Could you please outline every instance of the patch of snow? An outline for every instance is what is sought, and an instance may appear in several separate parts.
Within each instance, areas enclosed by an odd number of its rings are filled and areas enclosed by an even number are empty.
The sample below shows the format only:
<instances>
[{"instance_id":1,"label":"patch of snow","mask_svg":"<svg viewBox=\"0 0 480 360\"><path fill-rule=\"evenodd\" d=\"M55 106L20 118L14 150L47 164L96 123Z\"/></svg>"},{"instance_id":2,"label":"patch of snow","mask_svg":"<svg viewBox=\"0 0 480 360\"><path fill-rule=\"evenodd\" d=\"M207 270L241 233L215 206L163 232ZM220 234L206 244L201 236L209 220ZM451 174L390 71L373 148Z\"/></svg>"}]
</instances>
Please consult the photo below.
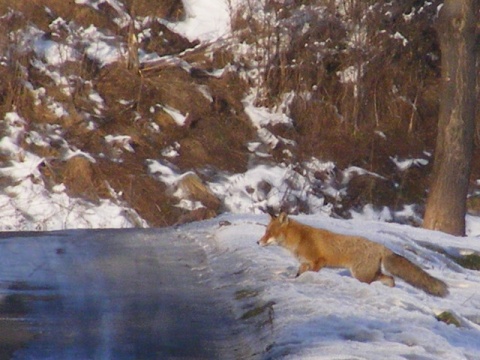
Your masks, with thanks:
<instances>
[{"instance_id":1,"label":"patch of snow","mask_svg":"<svg viewBox=\"0 0 480 360\"><path fill-rule=\"evenodd\" d=\"M185 199L181 199L177 205L176 204L177 207L191 211L201 208L205 207L204 206L200 201L196 201ZM177 194L181 196L178 197L181 197L182 196L179 194Z\"/></svg>"},{"instance_id":2,"label":"patch of snow","mask_svg":"<svg viewBox=\"0 0 480 360\"><path fill-rule=\"evenodd\" d=\"M39 137L37 132L27 133L26 128L27 122L14 111L6 114L2 122L6 129L4 135L0 140L0 152L11 160L0 165L0 175L4 180L5 184L0 195L0 205L2 221L0 225L0 231L25 230L51 230L75 228L92 228L148 226L134 211L122 205L118 199L112 200L100 200L98 204L89 203L80 199L70 198L62 184L57 185L49 192L40 171L40 167L45 164L46 160L22 148L20 144L25 138L44 146L47 140ZM82 155L95 161L90 155L79 151L73 151L68 148L69 153L65 157Z\"/></svg>"},{"instance_id":3,"label":"patch of snow","mask_svg":"<svg viewBox=\"0 0 480 360\"><path fill-rule=\"evenodd\" d=\"M66 161L77 156L81 156L85 158L91 162L92 163L96 163L96 161L94 157L90 154L76 148L74 148L68 147L64 148L64 153L62 159L64 161Z\"/></svg>"},{"instance_id":4,"label":"patch of snow","mask_svg":"<svg viewBox=\"0 0 480 360\"><path fill-rule=\"evenodd\" d=\"M385 140L387 140L387 137L384 132L376 130L374 133L380 137Z\"/></svg>"},{"instance_id":5,"label":"patch of snow","mask_svg":"<svg viewBox=\"0 0 480 360\"><path fill-rule=\"evenodd\" d=\"M346 184L350 181L352 177L357 176L364 175L368 175L379 178L384 179L384 177L380 176L381 175L375 173L356 166L350 166L344 170L343 173L342 183Z\"/></svg>"},{"instance_id":6,"label":"patch of snow","mask_svg":"<svg viewBox=\"0 0 480 360\"><path fill-rule=\"evenodd\" d=\"M105 141L109 144L113 146L118 146L128 151L133 153L135 151L131 145L132 140L130 136L126 135L106 135L105 137Z\"/></svg>"},{"instance_id":7,"label":"patch of snow","mask_svg":"<svg viewBox=\"0 0 480 360\"><path fill-rule=\"evenodd\" d=\"M208 86L206 85L197 85L196 87L203 96L211 103L213 102L213 98L210 92L210 90Z\"/></svg>"},{"instance_id":8,"label":"patch of snow","mask_svg":"<svg viewBox=\"0 0 480 360\"><path fill-rule=\"evenodd\" d=\"M57 118L67 117L69 114L68 112L63 105L58 102L54 101L51 101L47 106L47 107L53 115ZM53 98L49 98L52 100L53 100Z\"/></svg>"},{"instance_id":9,"label":"patch of snow","mask_svg":"<svg viewBox=\"0 0 480 360\"><path fill-rule=\"evenodd\" d=\"M173 187L179 180L185 174L179 174L175 172L172 168L171 164L164 164L157 160L149 159L146 163L150 174L153 175L168 186Z\"/></svg>"},{"instance_id":10,"label":"patch of snow","mask_svg":"<svg viewBox=\"0 0 480 360\"><path fill-rule=\"evenodd\" d=\"M346 84L351 83L356 84L358 81L362 76L362 71L358 69L358 66L354 66L352 65L345 69L337 72L337 76L339 77L341 83Z\"/></svg>"},{"instance_id":11,"label":"patch of snow","mask_svg":"<svg viewBox=\"0 0 480 360\"><path fill-rule=\"evenodd\" d=\"M44 182L38 177L31 177L24 178L20 183L6 187L0 197L0 208L2 208L2 222L0 226L1 231L13 231L28 230L28 231L89 228L122 228L139 226L130 217L129 213L131 210L126 207L120 206L109 200L100 200L98 206L80 199L69 198L63 186L56 186L52 192L47 191ZM143 226L148 227L144 221Z\"/></svg>"},{"instance_id":12,"label":"patch of snow","mask_svg":"<svg viewBox=\"0 0 480 360\"><path fill-rule=\"evenodd\" d=\"M429 161L429 160L421 158L413 159L405 159L401 160L396 156L394 157L389 157L392 161L401 172L405 171L412 167L417 167L424 166L428 165Z\"/></svg>"},{"instance_id":13,"label":"patch of snow","mask_svg":"<svg viewBox=\"0 0 480 360\"><path fill-rule=\"evenodd\" d=\"M292 167L283 165L269 166L263 164L247 170L244 174L225 175L223 179L208 184L213 193L221 200L228 211L235 213L262 213L268 206L279 209L286 203L290 205L292 213L298 210L302 202L305 202L312 211L319 212L325 211L329 212L329 207L324 205L324 198L315 193L307 178L295 171Z\"/></svg>"},{"instance_id":14,"label":"patch of snow","mask_svg":"<svg viewBox=\"0 0 480 360\"><path fill-rule=\"evenodd\" d=\"M75 61L79 59L79 54L74 48L69 45L58 43L51 40L47 40L42 37L38 37L34 42L34 50L37 56L44 59L48 65L57 66L62 64L68 61Z\"/></svg>"},{"instance_id":15,"label":"patch of snow","mask_svg":"<svg viewBox=\"0 0 480 360\"><path fill-rule=\"evenodd\" d=\"M120 44L117 38L113 36L106 35L94 25L90 25L87 29L83 28L79 30L79 34L82 40L85 52L90 59L98 63L102 67L118 61L118 60L126 57L126 52L124 45Z\"/></svg>"},{"instance_id":16,"label":"patch of snow","mask_svg":"<svg viewBox=\"0 0 480 360\"><path fill-rule=\"evenodd\" d=\"M104 101L103 99L98 92L92 90L88 96L89 99L97 104L100 108L104 108Z\"/></svg>"},{"instance_id":17,"label":"patch of snow","mask_svg":"<svg viewBox=\"0 0 480 360\"><path fill-rule=\"evenodd\" d=\"M188 116L188 112L185 116L179 111L169 106L157 105L158 106L170 116L178 126L184 126L187 118Z\"/></svg>"},{"instance_id":18,"label":"patch of snow","mask_svg":"<svg viewBox=\"0 0 480 360\"><path fill-rule=\"evenodd\" d=\"M253 125L257 130L257 134L261 142L273 149L281 142L287 145L295 145L294 141L280 137L275 135L265 127L281 124L289 126L293 126L293 120L287 115L289 111L288 108L293 98L293 93L288 93L284 98L281 104L277 108L272 110L265 107L258 107L254 105L256 94L251 94L241 101L244 106L244 110Z\"/></svg>"},{"instance_id":19,"label":"patch of snow","mask_svg":"<svg viewBox=\"0 0 480 360\"><path fill-rule=\"evenodd\" d=\"M173 145L169 146L162 150L161 155L168 158L171 158L179 156L179 152L178 152L180 148L180 144L177 142L176 141Z\"/></svg>"},{"instance_id":20,"label":"patch of snow","mask_svg":"<svg viewBox=\"0 0 480 360\"><path fill-rule=\"evenodd\" d=\"M166 23L171 30L180 34L191 41L199 40L203 42L209 42L230 34L231 30L230 20L232 15L232 7L236 1L222 0L182 0L186 15L185 20L175 23Z\"/></svg>"},{"instance_id":21,"label":"patch of snow","mask_svg":"<svg viewBox=\"0 0 480 360\"><path fill-rule=\"evenodd\" d=\"M352 219L357 220L381 221L389 222L393 220L392 211L387 207L382 207L381 210L377 210L370 204L368 204L363 207L361 211L351 210L350 212Z\"/></svg>"},{"instance_id":22,"label":"patch of snow","mask_svg":"<svg viewBox=\"0 0 480 360\"><path fill-rule=\"evenodd\" d=\"M277 111L273 112L269 109L265 107L257 107L254 105L255 95L248 95L242 102L244 106L245 113L248 115L252 123L257 129L261 129L268 125L275 125L279 124L292 125L292 119L288 117L282 109L278 109Z\"/></svg>"},{"instance_id":23,"label":"patch of snow","mask_svg":"<svg viewBox=\"0 0 480 360\"><path fill-rule=\"evenodd\" d=\"M401 33L397 32L392 36L393 38L394 39L399 40L401 41L403 46L406 46L408 43L408 41Z\"/></svg>"},{"instance_id":24,"label":"patch of snow","mask_svg":"<svg viewBox=\"0 0 480 360\"><path fill-rule=\"evenodd\" d=\"M71 96L73 92L73 89L68 79L64 76L55 68L52 70L48 63L45 63L37 59L33 59L31 62L31 65L47 76L52 79L58 88L60 88L63 93L68 96ZM34 88L30 83L29 87ZM45 97L45 93L43 93L42 96ZM44 88L39 88L42 89Z\"/></svg>"}]
</instances>

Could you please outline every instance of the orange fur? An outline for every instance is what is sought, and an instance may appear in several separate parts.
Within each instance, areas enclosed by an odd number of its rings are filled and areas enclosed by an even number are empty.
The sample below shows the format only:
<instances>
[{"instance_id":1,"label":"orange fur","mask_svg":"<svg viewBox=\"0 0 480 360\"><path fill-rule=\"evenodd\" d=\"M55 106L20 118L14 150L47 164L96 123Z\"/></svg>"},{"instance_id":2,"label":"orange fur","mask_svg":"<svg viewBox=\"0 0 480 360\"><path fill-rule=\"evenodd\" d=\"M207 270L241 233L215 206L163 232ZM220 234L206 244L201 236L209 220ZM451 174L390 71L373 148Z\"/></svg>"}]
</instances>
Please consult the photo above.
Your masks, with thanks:
<instances>
[{"instance_id":1,"label":"orange fur","mask_svg":"<svg viewBox=\"0 0 480 360\"><path fill-rule=\"evenodd\" d=\"M263 246L277 244L291 251L301 263L296 276L306 271L318 271L324 267L348 268L353 276L361 282L369 283L376 281L380 281L386 285L393 287L395 282L393 277L382 273L382 266L392 275L399 277L414 286L430 294L445 297L448 293L447 285L442 281L433 277L407 259L396 254L384 246L361 237L338 234L325 230L302 224L288 217L285 213L281 213L278 217L271 215L271 220L264 235L257 243Z\"/></svg>"}]
</instances>

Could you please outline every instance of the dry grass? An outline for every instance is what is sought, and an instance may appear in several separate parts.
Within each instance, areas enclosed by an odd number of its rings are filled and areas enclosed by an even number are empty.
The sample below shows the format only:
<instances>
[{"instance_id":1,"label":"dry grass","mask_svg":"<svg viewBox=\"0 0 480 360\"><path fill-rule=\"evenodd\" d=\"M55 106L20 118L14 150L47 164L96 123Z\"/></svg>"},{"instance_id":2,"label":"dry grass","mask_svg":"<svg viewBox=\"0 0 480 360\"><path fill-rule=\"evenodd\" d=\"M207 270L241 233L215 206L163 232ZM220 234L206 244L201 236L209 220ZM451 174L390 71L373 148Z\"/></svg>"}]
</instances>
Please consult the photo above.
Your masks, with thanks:
<instances>
[{"instance_id":1,"label":"dry grass","mask_svg":"<svg viewBox=\"0 0 480 360\"><path fill-rule=\"evenodd\" d=\"M434 99L428 96L429 84L438 77L438 58L439 50L433 26L435 4L425 7L412 23L403 16L416 9L414 2L395 3L380 1L371 2L359 1L350 1L334 7L333 2L323 1L302 2L303 8L297 2L284 6L279 6L279 1L269 0L263 8L276 22L255 16L256 8L251 4L235 18L234 25L241 34L240 40L258 47L260 66L265 67L262 74L266 97L265 101L275 104L283 94L291 91L309 96L304 107L309 110L294 117L297 122L308 121L308 127L315 122L334 124L343 128L347 126L353 131L371 132L373 128L396 128L406 133L423 127L426 115L428 121L435 121L435 113L419 113L419 103L435 112ZM288 38L288 47L281 41L281 37ZM316 118L309 120L304 119L311 114ZM307 19L308 27L305 22L295 19ZM402 34L407 42L401 40Z\"/></svg>"},{"instance_id":2,"label":"dry grass","mask_svg":"<svg viewBox=\"0 0 480 360\"><path fill-rule=\"evenodd\" d=\"M187 199L194 201L199 201L206 207L215 211L219 209L221 204L219 200L202 181L199 176L194 173L188 173L180 179L180 180L175 186L179 189L185 194Z\"/></svg>"},{"instance_id":3,"label":"dry grass","mask_svg":"<svg viewBox=\"0 0 480 360\"><path fill-rule=\"evenodd\" d=\"M60 124L65 142L97 158L95 164L80 155L63 162L61 144L45 148L24 144L32 151L47 158L47 166L41 169L48 184L64 183L72 196L79 196L94 202L111 196L111 188L153 226L163 226L176 223L180 217L188 218L184 211L174 206L178 200L173 199L163 184L148 175L146 160L158 158L162 149L175 142L181 143L181 156L174 160L180 171L200 169L211 166L230 171L243 171L246 165L245 142L254 133L241 112L244 87L238 78L229 76L225 79L218 79L208 76L197 77L196 72L189 72L175 65L169 65L150 72L140 72L128 69L125 63L121 62L102 67L86 58L74 63L65 63L53 70L75 82L72 95L66 95L50 77L32 65L33 53L25 49L16 53L18 39L7 35L13 31L23 29L30 24L50 34L50 24L58 17L84 27L92 25L122 38L128 34L113 21L119 15L107 5L94 9L88 6L80 6L71 1L39 0L34 2L21 0L14 2L0 0L0 13L12 13L0 23L4 35L0 35L0 46L8 56L0 69L3 81L0 85L0 110L2 115L9 111L15 110L28 121L30 129L42 132L46 124ZM125 10L136 16L156 16L173 21L184 16L181 2L174 0L160 0L156 1L133 0L125 2ZM151 21L152 32L164 36L156 36L141 45L147 51L155 51L160 55L177 54L196 45L171 32L157 21ZM185 56L200 72L211 69L224 59L226 55L208 57L198 50ZM130 136L135 153L114 149L105 142L107 134ZM44 91L44 99L51 99L64 107L69 114L59 118L52 113L48 101L36 102L30 87ZM173 123L159 105L168 106L188 115L188 120L184 128ZM206 195L202 199L213 209L203 214L193 214L192 218L213 215L219 207L218 200ZM99 113L97 105L89 98L94 91L104 100L104 107ZM55 32L54 41L66 41L68 34ZM87 114L96 125L96 131L88 130ZM211 99L199 90L199 86L210 89ZM156 123L161 131L153 131L151 123Z\"/></svg>"},{"instance_id":4,"label":"dry grass","mask_svg":"<svg viewBox=\"0 0 480 360\"><path fill-rule=\"evenodd\" d=\"M91 201L96 202L98 201L100 197L105 197L107 193L105 186L95 172L95 166L86 158L82 156L77 156L70 159L63 164L62 173L63 177L62 181L66 186L71 196L78 197L83 197Z\"/></svg>"},{"instance_id":5,"label":"dry grass","mask_svg":"<svg viewBox=\"0 0 480 360\"><path fill-rule=\"evenodd\" d=\"M163 18L172 21L176 21L181 19L185 16L182 1L174 0L127 0L124 2L127 7L131 9L133 8L136 16L142 16L144 17L149 16Z\"/></svg>"},{"instance_id":6,"label":"dry grass","mask_svg":"<svg viewBox=\"0 0 480 360\"><path fill-rule=\"evenodd\" d=\"M280 102L283 95L293 91L296 95L290 107L290 114L294 122L294 127L276 127L274 132L297 142L295 161L312 157L335 161L340 168L355 165L380 173L400 187L390 197L390 205L395 207L406 203L423 201L430 168L415 169L400 173L389 159L393 156L408 157L423 156L423 150L432 151L434 147L438 109L439 49L433 24L438 1L426 6L414 1L397 2L379 1L350 1L341 3L330 1L297 1L281 5L279 1L269 0L262 9L271 17L258 16L257 3L249 2L233 21L240 40L257 49L255 60L262 69L259 83L264 88L259 103L273 106ZM372 201L380 205L385 204L385 199L377 199L357 193L356 197L364 198L358 206ZM281 155L282 148L278 148L276 158L289 161ZM415 15L414 20L408 20L412 11ZM388 141L376 133L384 134ZM288 41L279 41L284 36Z\"/></svg>"},{"instance_id":7,"label":"dry grass","mask_svg":"<svg viewBox=\"0 0 480 360\"><path fill-rule=\"evenodd\" d=\"M148 222L152 226L164 226L174 224L182 214L182 210L173 206L178 201L168 196L165 185L146 174L145 164L129 159L121 163L117 163L106 160L99 160L98 169L98 176L106 180L113 189L118 193L123 193L122 198Z\"/></svg>"}]
</instances>

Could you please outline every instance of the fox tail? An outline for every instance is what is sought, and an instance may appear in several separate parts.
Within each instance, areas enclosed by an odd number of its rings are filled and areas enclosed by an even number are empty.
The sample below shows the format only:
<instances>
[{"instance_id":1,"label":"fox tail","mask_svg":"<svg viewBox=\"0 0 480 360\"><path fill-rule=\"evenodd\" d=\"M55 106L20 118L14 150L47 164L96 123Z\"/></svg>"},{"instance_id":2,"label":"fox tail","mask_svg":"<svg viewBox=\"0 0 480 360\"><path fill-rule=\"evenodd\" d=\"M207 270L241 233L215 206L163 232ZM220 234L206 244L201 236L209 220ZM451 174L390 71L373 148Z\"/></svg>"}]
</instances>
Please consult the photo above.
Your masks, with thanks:
<instances>
[{"instance_id":1,"label":"fox tail","mask_svg":"<svg viewBox=\"0 0 480 360\"><path fill-rule=\"evenodd\" d=\"M390 274L401 278L411 285L424 291L429 294L440 297L444 297L448 295L449 292L446 283L430 275L419 267L400 255L399 255L393 253L386 256L383 260L383 266Z\"/></svg>"}]
</instances>

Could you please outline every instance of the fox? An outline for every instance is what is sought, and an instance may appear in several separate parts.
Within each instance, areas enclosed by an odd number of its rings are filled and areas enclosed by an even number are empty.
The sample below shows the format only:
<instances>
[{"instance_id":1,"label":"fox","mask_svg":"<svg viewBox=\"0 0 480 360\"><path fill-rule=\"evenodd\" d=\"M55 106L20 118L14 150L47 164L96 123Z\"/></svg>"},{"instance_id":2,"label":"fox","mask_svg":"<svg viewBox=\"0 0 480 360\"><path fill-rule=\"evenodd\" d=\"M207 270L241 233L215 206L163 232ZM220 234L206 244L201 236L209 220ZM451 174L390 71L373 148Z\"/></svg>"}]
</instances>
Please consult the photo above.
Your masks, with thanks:
<instances>
[{"instance_id":1,"label":"fox","mask_svg":"<svg viewBox=\"0 0 480 360\"><path fill-rule=\"evenodd\" d=\"M299 260L300 264L296 277L307 271L318 271L325 267L334 268L344 268L349 270L352 276L361 282L369 284L375 281L379 281L390 288L395 286L394 276L402 279L411 285L433 296L444 297L449 294L448 286L445 282L432 276L418 266L407 259L395 253L383 245L359 236L344 235L306 225L292 219L283 211L278 216L270 212L270 221L266 228L265 233L257 243L261 246L278 245L287 249ZM389 275L385 274L382 270L383 268Z\"/></svg>"}]
</instances>

